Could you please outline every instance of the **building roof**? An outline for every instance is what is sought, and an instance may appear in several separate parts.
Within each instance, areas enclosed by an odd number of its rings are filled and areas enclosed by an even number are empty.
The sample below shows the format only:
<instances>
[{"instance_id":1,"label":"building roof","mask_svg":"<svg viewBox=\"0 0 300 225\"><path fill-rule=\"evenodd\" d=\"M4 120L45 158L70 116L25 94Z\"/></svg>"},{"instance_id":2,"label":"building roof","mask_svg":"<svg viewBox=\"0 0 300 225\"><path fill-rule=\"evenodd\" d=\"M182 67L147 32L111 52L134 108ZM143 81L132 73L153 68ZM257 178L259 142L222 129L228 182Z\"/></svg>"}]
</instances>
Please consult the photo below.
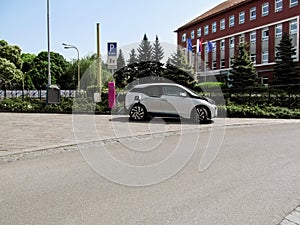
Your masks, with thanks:
<instances>
[{"instance_id":1,"label":"building roof","mask_svg":"<svg viewBox=\"0 0 300 225\"><path fill-rule=\"evenodd\" d=\"M228 10L246 2L251 1L253 0L226 0L215 7L211 9L203 14L199 16L182 26L178 28L175 32L176 32L183 29L193 25L212 16Z\"/></svg>"}]
</instances>

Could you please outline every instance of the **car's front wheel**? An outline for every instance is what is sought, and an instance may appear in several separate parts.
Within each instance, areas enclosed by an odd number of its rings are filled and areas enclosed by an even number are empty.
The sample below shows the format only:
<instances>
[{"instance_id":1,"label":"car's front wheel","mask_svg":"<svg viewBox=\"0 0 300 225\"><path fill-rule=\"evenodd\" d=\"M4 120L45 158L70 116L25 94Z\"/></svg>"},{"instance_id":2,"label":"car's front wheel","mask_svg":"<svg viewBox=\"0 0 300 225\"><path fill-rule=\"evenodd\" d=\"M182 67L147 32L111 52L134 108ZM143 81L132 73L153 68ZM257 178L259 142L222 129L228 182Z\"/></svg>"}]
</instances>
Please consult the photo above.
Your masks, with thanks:
<instances>
[{"instance_id":1,"label":"car's front wheel","mask_svg":"<svg viewBox=\"0 0 300 225\"><path fill-rule=\"evenodd\" d=\"M193 122L198 124L206 122L208 118L208 113L206 109L202 106L196 106L191 113L191 119Z\"/></svg>"},{"instance_id":2,"label":"car's front wheel","mask_svg":"<svg viewBox=\"0 0 300 225\"><path fill-rule=\"evenodd\" d=\"M146 119L147 115L147 111L145 107L143 105L139 104L135 104L135 106L134 104L130 110L129 114L130 118L131 119L135 121L140 121Z\"/></svg>"}]
</instances>

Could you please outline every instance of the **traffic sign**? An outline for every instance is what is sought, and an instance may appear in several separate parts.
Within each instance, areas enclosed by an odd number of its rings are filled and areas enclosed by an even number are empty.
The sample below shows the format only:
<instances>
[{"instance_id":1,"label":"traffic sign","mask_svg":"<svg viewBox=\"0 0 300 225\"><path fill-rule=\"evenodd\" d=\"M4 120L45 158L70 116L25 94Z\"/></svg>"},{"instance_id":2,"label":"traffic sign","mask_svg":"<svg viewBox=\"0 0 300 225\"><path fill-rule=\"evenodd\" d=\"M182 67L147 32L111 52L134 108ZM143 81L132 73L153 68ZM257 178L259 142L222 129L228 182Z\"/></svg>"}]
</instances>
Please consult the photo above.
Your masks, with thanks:
<instances>
[{"instance_id":1,"label":"traffic sign","mask_svg":"<svg viewBox=\"0 0 300 225\"><path fill-rule=\"evenodd\" d=\"M107 45L108 52L108 56L117 56L117 42L108 42Z\"/></svg>"}]
</instances>

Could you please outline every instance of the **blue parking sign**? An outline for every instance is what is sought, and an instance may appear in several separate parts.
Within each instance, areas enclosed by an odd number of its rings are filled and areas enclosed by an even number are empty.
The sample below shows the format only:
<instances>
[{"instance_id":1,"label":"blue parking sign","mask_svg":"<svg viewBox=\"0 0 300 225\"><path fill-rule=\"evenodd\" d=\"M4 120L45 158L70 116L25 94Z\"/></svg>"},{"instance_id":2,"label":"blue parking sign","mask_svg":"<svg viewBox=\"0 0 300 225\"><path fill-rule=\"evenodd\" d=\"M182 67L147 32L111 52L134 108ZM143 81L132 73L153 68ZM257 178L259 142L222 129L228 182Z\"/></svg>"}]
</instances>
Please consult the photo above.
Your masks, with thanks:
<instances>
[{"instance_id":1,"label":"blue parking sign","mask_svg":"<svg viewBox=\"0 0 300 225\"><path fill-rule=\"evenodd\" d=\"M117 42L108 42L107 45L108 49L107 47L108 51L108 56L117 56Z\"/></svg>"}]
</instances>

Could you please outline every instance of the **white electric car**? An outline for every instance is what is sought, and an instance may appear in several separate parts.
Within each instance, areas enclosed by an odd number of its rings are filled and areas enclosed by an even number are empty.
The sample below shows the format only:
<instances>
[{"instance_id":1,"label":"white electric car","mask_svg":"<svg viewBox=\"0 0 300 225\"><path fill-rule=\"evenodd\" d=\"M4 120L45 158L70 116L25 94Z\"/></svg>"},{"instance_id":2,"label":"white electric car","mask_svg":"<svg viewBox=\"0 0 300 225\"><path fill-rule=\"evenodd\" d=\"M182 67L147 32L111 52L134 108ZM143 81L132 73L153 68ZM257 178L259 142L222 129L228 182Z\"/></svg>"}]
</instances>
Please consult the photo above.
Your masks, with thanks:
<instances>
[{"instance_id":1,"label":"white electric car","mask_svg":"<svg viewBox=\"0 0 300 225\"><path fill-rule=\"evenodd\" d=\"M126 94L125 101L125 108L129 113L130 119L137 121L146 119L149 116L172 117L179 117L191 119L196 123L202 123L217 116L217 107L212 99L200 96L193 91L181 85L173 83L151 83L149 84L143 84L137 85Z\"/></svg>"}]
</instances>

